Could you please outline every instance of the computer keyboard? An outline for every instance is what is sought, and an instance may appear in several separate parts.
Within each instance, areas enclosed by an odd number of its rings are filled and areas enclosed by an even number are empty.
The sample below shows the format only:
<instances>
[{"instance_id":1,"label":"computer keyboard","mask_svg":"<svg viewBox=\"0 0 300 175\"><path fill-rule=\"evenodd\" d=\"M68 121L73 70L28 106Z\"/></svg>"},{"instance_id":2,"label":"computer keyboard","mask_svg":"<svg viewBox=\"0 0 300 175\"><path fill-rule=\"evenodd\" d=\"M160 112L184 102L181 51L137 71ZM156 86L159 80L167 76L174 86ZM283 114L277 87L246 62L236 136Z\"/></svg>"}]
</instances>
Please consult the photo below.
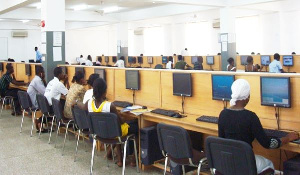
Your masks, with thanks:
<instances>
[{"instance_id":1,"label":"computer keyboard","mask_svg":"<svg viewBox=\"0 0 300 175\"><path fill-rule=\"evenodd\" d=\"M123 101L114 101L113 104L118 107L127 108L125 107L131 106L134 104L129 102Z\"/></svg>"},{"instance_id":2,"label":"computer keyboard","mask_svg":"<svg viewBox=\"0 0 300 175\"><path fill-rule=\"evenodd\" d=\"M300 144L300 139L292 141L292 143Z\"/></svg>"},{"instance_id":3,"label":"computer keyboard","mask_svg":"<svg viewBox=\"0 0 300 175\"><path fill-rule=\"evenodd\" d=\"M207 116L203 115L201 116L195 120L205 122L218 124L218 117L212 116Z\"/></svg>"},{"instance_id":4,"label":"computer keyboard","mask_svg":"<svg viewBox=\"0 0 300 175\"><path fill-rule=\"evenodd\" d=\"M158 108L158 109L153 110L150 112L158 114L172 117L177 118L182 118L182 116L177 112L171 110L167 110L161 109Z\"/></svg>"},{"instance_id":5,"label":"computer keyboard","mask_svg":"<svg viewBox=\"0 0 300 175\"><path fill-rule=\"evenodd\" d=\"M265 132L267 136L271 137L280 138L285 137L288 133L288 132L277 130L268 129L264 129Z\"/></svg>"}]
</instances>

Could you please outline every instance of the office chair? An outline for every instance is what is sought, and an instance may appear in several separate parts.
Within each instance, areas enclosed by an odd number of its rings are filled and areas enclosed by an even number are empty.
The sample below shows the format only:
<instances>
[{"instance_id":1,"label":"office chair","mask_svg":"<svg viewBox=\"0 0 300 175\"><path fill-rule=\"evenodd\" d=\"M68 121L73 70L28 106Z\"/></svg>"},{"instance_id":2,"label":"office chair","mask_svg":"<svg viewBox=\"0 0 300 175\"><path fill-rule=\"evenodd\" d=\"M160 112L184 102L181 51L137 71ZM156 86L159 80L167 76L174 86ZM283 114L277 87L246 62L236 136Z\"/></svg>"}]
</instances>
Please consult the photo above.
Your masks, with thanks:
<instances>
[{"instance_id":1,"label":"office chair","mask_svg":"<svg viewBox=\"0 0 300 175\"><path fill-rule=\"evenodd\" d=\"M1 110L0 117L2 116L3 109L6 101L8 100L10 105L13 107L15 113L15 117L16 115L15 105L13 99L15 99L11 96L1 96L0 101L2 101L2 106Z\"/></svg>"},{"instance_id":2,"label":"office chair","mask_svg":"<svg viewBox=\"0 0 300 175\"><path fill-rule=\"evenodd\" d=\"M46 122L46 123L48 127L48 120L47 118L48 116L52 118L52 127L53 125L54 116L51 116L50 111L51 111L50 107L51 108L48 103L48 101L46 97L42 94L38 94L37 93L36 98L38 105L38 107L42 113L42 117L41 126L39 130L39 134L38 138L40 138L41 131L44 120L45 118ZM49 138L49 144L50 142L52 132L52 128L51 126L51 130Z\"/></svg>"},{"instance_id":3,"label":"office chair","mask_svg":"<svg viewBox=\"0 0 300 175\"><path fill-rule=\"evenodd\" d=\"M159 64L157 64L154 69L163 69L163 65Z\"/></svg>"},{"instance_id":4,"label":"office chair","mask_svg":"<svg viewBox=\"0 0 300 175\"><path fill-rule=\"evenodd\" d=\"M180 165L182 165L182 170L185 175L185 170L184 165L188 165L190 166L197 167L198 168L197 173L199 175L200 173L202 164L208 160L205 158L205 154L206 153L197 151L192 148L192 144L190 138L190 137L187 131L181 127L177 126L169 125L163 123L159 123L157 126L157 131L159 143L160 148L165 159L164 175L166 174L167 164L169 159L176 163Z\"/></svg>"},{"instance_id":5,"label":"office chair","mask_svg":"<svg viewBox=\"0 0 300 175\"><path fill-rule=\"evenodd\" d=\"M205 143L206 147L206 154L208 161L209 166L212 174L225 175L241 175L239 174L248 175L257 175L257 171L254 153L250 145L245 142L236 140L220 138L218 137L208 136ZM267 170L259 174L260 175L269 174L275 171L271 169L267 169ZM213 169L217 170L215 173Z\"/></svg>"},{"instance_id":6,"label":"office chair","mask_svg":"<svg viewBox=\"0 0 300 175\"><path fill-rule=\"evenodd\" d=\"M95 148L96 144L96 140L98 140L103 143L104 143L105 150L106 152L106 145L123 144L124 144L124 149L122 175L126 174L125 173L125 168L126 152L128 143L131 139L134 143L134 149L135 153L136 165L137 172L139 172L137 153L136 143L135 140L135 134L124 136L122 138L121 125L116 114L110 113L89 113L88 115L89 123L91 134L93 134L93 145L91 163L90 172L92 175L93 171L93 165ZM107 165L108 167L108 163L107 161Z\"/></svg>"}]
</instances>

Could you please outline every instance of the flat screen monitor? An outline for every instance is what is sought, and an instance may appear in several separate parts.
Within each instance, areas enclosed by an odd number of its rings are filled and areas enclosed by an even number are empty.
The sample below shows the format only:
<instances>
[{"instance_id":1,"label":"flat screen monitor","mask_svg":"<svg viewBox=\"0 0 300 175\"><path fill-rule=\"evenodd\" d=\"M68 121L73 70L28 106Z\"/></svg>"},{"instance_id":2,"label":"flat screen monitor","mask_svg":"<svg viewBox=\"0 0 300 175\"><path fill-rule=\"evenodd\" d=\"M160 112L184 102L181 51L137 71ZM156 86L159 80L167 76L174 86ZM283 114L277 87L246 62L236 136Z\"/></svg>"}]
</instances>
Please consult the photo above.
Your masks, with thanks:
<instances>
[{"instance_id":1,"label":"flat screen monitor","mask_svg":"<svg viewBox=\"0 0 300 175\"><path fill-rule=\"evenodd\" d=\"M194 63L198 62L198 57L196 56L192 56L191 58L192 64L196 64Z\"/></svg>"},{"instance_id":2,"label":"flat screen monitor","mask_svg":"<svg viewBox=\"0 0 300 175\"><path fill-rule=\"evenodd\" d=\"M191 74L189 73L173 73L173 95L180 96L186 96L191 97L192 95L192 85Z\"/></svg>"},{"instance_id":3,"label":"flat screen monitor","mask_svg":"<svg viewBox=\"0 0 300 175\"><path fill-rule=\"evenodd\" d=\"M115 56L112 57L114 63L118 62L117 61L117 57Z\"/></svg>"},{"instance_id":4,"label":"flat screen monitor","mask_svg":"<svg viewBox=\"0 0 300 175\"><path fill-rule=\"evenodd\" d=\"M85 73L84 68L85 67L75 67L75 73L79 71L82 71L80 72Z\"/></svg>"},{"instance_id":5,"label":"flat screen monitor","mask_svg":"<svg viewBox=\"0 0 300 175\"><path fill-rule=\"evenodd\" d=\"M232 95L231 87L235 79L234 75L212 75L212 94L213 100L217 100L228 101L231 99L231 93Z\"/></svg>"},{"instance_id":6,"label":"flat screen monitor","mask_svg":"<svg viewBox=\"0 0 300 175\"><path fill-rule=\"evenodd\" d=\"M109 61L109 57L107 56L105 56L105 62L108 63Z\"/></svg>"},{"instance_id":7,"label":"flat screen monitor","mask_svg":"<svg viewBox=\"0 0 300 175\"><path fill-rule=\"evenodd\" d=\"M136 57L130 57L132 56L128 57L128 63L133 64L137 63L136 62Z\"/></svg>"},{"instance_id":8,"label":"flat screen monitor","mask_svg":"<svg viewBox=\"0 0 300 175\"><path fill-rule=\"evenodd\" d=\"M147 59L148 64L153 64L153 57L152 56L148 56Z\"/></svg>"},{"instance_id":9,"label":"flat screen monitor","mask_svg":"<svg viewBox=\"0 0 300 175\"><path fill-rule=\"evenodd\" d=\"M0 70L2 73L3 69L3 64L4 63L0 62Z\"/></svg>"},{"instance_id":10,"label":"flat screen monitor","mask_svg":"<svg viewBox=\"0 0 300 175\"><path fill-rule=\"evenodd\" d=\"M243 55L245 56L240 56L241 65L247 65L247 59L248 55Z\"/></svg>"},{"instance_id":11,"label":"flat screen monitor","mask_svg":"<svg viewBox=\"0 0 300 175\"><path fill-rule=\"evenodd\" d=\"M25 64L25 72L27 76L31 76L31 68L30 64Z\"/></svg>"},{"instance_id":12,"label":"flat screen monitor","mask_svg":"<svg viewBox=\"0 0 300 175\"><path fill-rule=\"evenodd\" d=\"M31 59L30 61L29 59L29 63L35 63L35 61Z\"/></svg>"},{"instance_id":13,"label":"flat screen monitor","mask_svg":"<svg viewBox=\"0 0 300 175\"><path fill-rule=\"evenodd\" d=\"M261 105L270 106L281 107L290 108L291 106L290 87L290 78L288 77L261 77Z\"/></svg>"},{"instance_id":14,"label":"flat screen monitor","mask_svg":"<svg viewBox=\"0 0 300 175\"><path fill-rule=\"evenodd\" d=\"M262 55L261 58L261 65L266 66L268 66L270 63L270 56L268 55Z\"/></svg>"},{"instance_id":15,"label":"flat screen monitor","mask_svg":"<svg viewBox=\"0 0 300 175\"><path fill-rule=\"evenodd\" d=\"M140 88L140 84L139 71L137 70L126 70L125 75L126 73L126 89L137 90L141 89Z\"/></svg>"},{"instance_id":16,"label":"flat screen monitor","mask_svg":"<svg viewBox=\"0 0 300 175\"><path fill-rule=\"evenodd\" d=\"M105 69L101 69L95 68L94 71L94 73L99 75L99 77L105 80L106 80L106 78Z\"/></svg>"},{"instance_id":17,"label":"flat screen monitor","mask_svg":"<svg viewBox=\"0 0 300 175\"><path fill-rule=\"evenodd\" d=\"M64 66L61 67L62 69L63 74L67 75L68 73L67 72L67 68Z\"/></svg>"},{"instance_id":18,"label":"flat screen monitor","mask_svg":"<svg viewBox=\"0 0 300 175\"><path fill-rule=\"evenodd\" d=\"M167 64L168 62L168 57L164 56L162 58L162 64Z\"/></svg>"},{"instance_id":19,"label":"flat screen monitor","mask_svg":"<svg viewBox=\"0 0 300 175\"><path fill-rule=\"evenodd\" d=\"M291 55L286 55L284 56L283 57L283 65L286 66L293 66L293 56Z\"/></svg>"},{"instance_id":20,"label":"flat screen monitor","mask_svg":"<svg viewBox=\"0 0 300 175\"><path fill-rule=\"evenodd\" d=\"M207 55L206 60L207 65L214 65L214 56L208 56Z\"/></svg>"},{"instance_id":21,"label":"flat screen monitor","mask_svg":"<svg viewBox=\"0 0 300 175\"><path fill-rule=\"evenodd\" d=\"M139 56L138 58L138 62L139 64L143 64L143 57Z\"/></svg>"}]
</instances>

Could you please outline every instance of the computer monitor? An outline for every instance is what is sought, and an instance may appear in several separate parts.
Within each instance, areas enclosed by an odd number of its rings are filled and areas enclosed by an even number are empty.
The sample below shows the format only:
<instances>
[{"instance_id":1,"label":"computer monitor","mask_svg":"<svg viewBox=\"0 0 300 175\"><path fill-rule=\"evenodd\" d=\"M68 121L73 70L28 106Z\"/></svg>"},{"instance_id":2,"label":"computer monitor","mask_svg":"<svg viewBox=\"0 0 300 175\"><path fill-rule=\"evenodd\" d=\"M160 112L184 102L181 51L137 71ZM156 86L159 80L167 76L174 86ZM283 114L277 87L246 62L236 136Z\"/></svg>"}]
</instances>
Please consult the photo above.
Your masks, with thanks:
<instances>
[{"instance_id":1,"label":"computer monitor","mask_svg":"<svg viewBox=\"0 0 300 175\"><path fill-rule=\"evenodd\" d=\"M109 57L107 56L105 56L105 62L108 63L109 61Z\"/></svg>"},{"instance_id":2,"label":"computer monitor","mask_svg":"<svg viewBox=\"0 0 300 175\"><path fill-rule=\"evenodd\" d=\"M293 66L293 56L291 55L284 55L283 58L283 65L286 66Z\"/></svg>"},{"instance_id":3,"label":"computer monitor","mask_svg":"<svg viewBox=\"0 0 300 175\"><path fill-rule=\"evenodd\" d=\"M114 63L118 62L117 61L117 57L115 56L112 57Z\"/></svg>"},{"instance_id":4,"label":"computer monitor","mask_svg":"<svg viewBox=\"0 0 300 175\"><path fill-rule=\"evenodd\" d=\"M61 66L63 74L67 75L68 73L67 72L67 68L65 66Z\"/></svg>"},{"instance_id":5,"label":"computer monitor","mask_svg":"<svg viewBox=\"0 0 300 175\"><path fill-rule=\"evenodd\" d=\"M231 93L232 95L231 87L235 79L235 76L233 75L212 75L212 94L213 100L217 100L228 101L231 99Z\"/></svg>"},{"instance_id":6,"label":"computer monitor","mask_svg":"<svg viewBox=\"0 0 300 175\"><path fill-rule=\"evenodd\" d=\"M288 77L261 77L261 105L269 106L280 107L290 108L291 106L290 85L290 78Z\"/></svg>"},{"instance_id":7,"label":"computer monitor","mask_svg":"<svg viewBox=\"0 0 300 175\"><path fill-rule=\"evenodd\" d=\"M167 64L168 62L168 57L167 56L163 56L162 59L162 64Z\"/></svg>"},{"instance_id":8,"label":"computer monitor","mask_svg":"<svg viewBox=\"0 0 300 175\"><path fill-rule=\"evenodd\" d=\"M139 71L137 70L126 70L125 75L126 73L126 89L137 90L141 89L140 88L140 84Z\"/></svg>"},{"instance_id":9,"label":"computer monitor","mask_svg":"<svg viewBox=\"0 0 300 175\"><path fill-rule=\"evenodd\" d=\"M138 58L138 62L139 64L143 64L143 57L139 56Z\"/></svg>"},{"instance_id":10,"label":"computer monitor","mask_svg":"<svg viewBox=\"0 0 300 175\"><path fill-rule=\"evenodd\" d=\"M196 56L192 56L191 58L192 64L196 64L194 63L198 62L198 57Z\"/></svg>"},{"instance_id":11,"label":"computer monitor","mask_svg":"<svg viewBox=\"0 0 300 175\"><path fill-rule=\"evenodd\" d=\"M189 73L173 73L173 95L180 96L186 96L191 97L192 95L192 85L191 74Z\"/></svg>"},{"instance_id":12,"label":"computer monitor","mask_svg":"<svg viewBox=\"0 0 300 175\"><path fill-rule=\"evenodd\" d=\"M240 56L241 65L247 65L247 57L249 56L245 55L244 56Z\"/></svg>"},{"instance_id":13,"label":"computer monitor","mask_svg":"<svg viewBox=\"0 0 300 175\"><path fill-rule=\"evenodd\" d=\"M3 64L4 63L0 62L0 70L2 73L3 69Z\"/></svg>"},{"instance_id":14,"label":"computer monitor","mask_svg":"<svg viewBox=\"0 0 300 175\"><path fill-rule=\"evenodd\" d=\"M206 61L207 65L214 65L214 56L206 56Z\"/></svg>"},{"instance_id":15,"label":"computer monitor","mask_svg":"<svg viewBox=\"0 0 300 175\"><path fill-rule=\"evenodd\" d=\"M99 75L99 77L105 80L106 80L106 76L105 69L101 69L95 68L94 71L94 73Z\"/></svg>"},{"instance_id":16,"label":"computer monitor","mask_svg":"<svg viewBox=\"0 0 300 175\"><path fill-rule=\"evenodd\" d=\"M80 72L85 73L84 68L85 67L75 67L75 73L79 71L82 71Z\"/></svg>"},{"instance_id":17,"label":"computer monitor","mask_svg":"<svg viewBox=\"0 0 300 175\"><path fill-rule=\"evenodd\" d=\"M25 64L25 72L27 76L31 76L31 65L29 64Z\"/></svg>"},{"instance_id":18,"label":"computer monitor","mask_svg":"<svg viewBox=\"0 0 300 175\"><path fill-rule=\"evenodd\" d=\"M132 56L128 57L128 63L131 64L135 64L136 62L136 57L130 57Z\"/></svg>"},{"instance_id":19,"label":"computer monitor","mask_svg":"<svg viewBox=\"0 0 300 175\"><path fill-rule=\"evenodd\" d=\"M34 63L36 62L32 59L28 61L30 62L28 63Z\"/></svg>"},{"instance_id":20,"label":"computer monitor","mask_svg":"<svg viewBox=\"0 0 300 175\"><path fill-rule=\"evenodd\" d=\"M270 56L268 55L261 55L261 65L266 66L268 66L270 63Z\"/></svg>"},{"instance_id":21,"label":"computer monitor","mask_svg":"<svg viewBox=\"0 0 300 175\"><path fill-rule=\"evenodd\" d=\"M148 56L147 59L148 64L153 64L153 57L152 56Z\"/></svg>"}]
</instances>

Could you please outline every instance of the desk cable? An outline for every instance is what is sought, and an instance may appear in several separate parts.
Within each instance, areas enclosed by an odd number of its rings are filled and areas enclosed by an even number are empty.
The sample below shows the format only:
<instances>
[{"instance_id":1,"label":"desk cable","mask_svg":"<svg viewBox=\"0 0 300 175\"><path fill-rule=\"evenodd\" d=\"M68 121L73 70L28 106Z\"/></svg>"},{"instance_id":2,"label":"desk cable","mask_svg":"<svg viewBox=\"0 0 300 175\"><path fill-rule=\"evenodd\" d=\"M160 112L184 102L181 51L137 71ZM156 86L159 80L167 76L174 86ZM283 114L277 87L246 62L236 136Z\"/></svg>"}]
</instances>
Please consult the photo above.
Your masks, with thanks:
<instances>
[{"instance_id":1,"label":"desk cable","mask_svg":"<svg viewBox=\"0 0 300 175\"><path fill-rule=\"evenodd\" d=\"M182 96L182 112L184 115L184 104L185 96Z\"/></svg>"},{"instance_id":2,"label":"desk cable","mask_svg":"<svg viewBox=\"0 0 300 175\"><path fill-rule=\"evenodd\" d=\"M135 90L133 90L133 105L135 105Z\"/></svg>"},{"instance_id":3,"label":"desk cable","mask_svg":"<svg viewBox=\"0 0 300 175\"><path fill-rule=\"evenodd\" d=\"M279 117L280 108L275 106L274 108L275 110L275 116L277 124L277 130L280 130ZM280 148L279 150L280 151L279 156L279 167L280 175L282 174L281 171L282 156L282 152ZM285 153L286 155L286 152Z\"/></svg>"}]
</instances>

